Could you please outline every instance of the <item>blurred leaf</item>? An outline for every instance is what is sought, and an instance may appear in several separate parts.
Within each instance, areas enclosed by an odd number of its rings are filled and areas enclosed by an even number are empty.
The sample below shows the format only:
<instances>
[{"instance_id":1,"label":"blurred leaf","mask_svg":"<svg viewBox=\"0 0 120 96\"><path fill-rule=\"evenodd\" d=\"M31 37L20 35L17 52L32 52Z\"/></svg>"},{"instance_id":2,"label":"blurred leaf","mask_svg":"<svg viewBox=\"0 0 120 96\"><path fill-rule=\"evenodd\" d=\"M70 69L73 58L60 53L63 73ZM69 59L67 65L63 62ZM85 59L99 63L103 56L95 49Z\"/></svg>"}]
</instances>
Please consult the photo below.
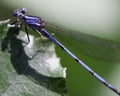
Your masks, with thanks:
<instances>
[{"instance_id":1,"label":"blurred leaf","mask_svg":"<svg viewBox=\"0 0 120 96\"><path fill-rule=\"evenodd\" d=\"M84 55L94 58L101 60L113 62L120 61L120 44L118 42L114 42L106 39L100 38L94 36L88 35L83 33L68 29L62 26L56 24L50 23L47 22L47 27L46 27L52 35L53 33L55 38L56 38L64 45L70 50L74 53L79 56L80 54Z\"/></svg>"},{"instance_id":2,"label":"blurred leaf","mask_svg":"<svg viewBox=\"0 0 120 96\"><path fill-rule=\"evenodd\" d=\"M25 33L20 32L20 35L18 28L10 28L7 34L7 30L5 26L1 26L1 44L1 54L0 61L2 69L1 68L0 73L2 78L0 82L1 84L0 92L3 96L7 94L13 94L15 94L11 96L21 95L23 96L30 95L34 96L35 95L41 94L50 96L63 95L66 93L65 79L62 77L66 77L64 75L65 69L61 68L60 66L56 65L55 61L58 59L56 57L54 60L55 54L53 50L51 50L52 46L54 47L53 43L47 39L42 37L41 41L37 36L35 40L33 36L31 37L30 35L31 42L25 47L24 47L26 43L24 39L26 39L25 34L24 36ZM47 30L64 45L79 57L79 55L86 55L90 57L102 60L109 61L119 61L119 45L118 43L88 35L65 28L61 26L55 26L58 24L48 23L47 21L46 28ZM36 33L30 30L28 31L32 34L37 34L37 31ZM32 93L37 93L35 94ZM12 93L11 92L12 89Z\"/></svg>"},{"instance_id":3,"label":"blurred leaf","mask_svg":"<svg viewBox=\"0 0 120 96\"><path fill-rule=\"evenodd\" d=\"M9 28L9 29L6 27L7 23L1 23L0 28L1 41L0 42L1 43L0 48L1 48L0 53L0 95L5 96L62 96L66 94L66 89L65 78L65 68L62 68L60 64L59 63L59 58L57 58L55 53L54 46L53 44L46 39L44 40L36 38L35 40L33 36L30 36L30 38L31 42L25 47L26 42L22 40L26 39L26 34L21 32L20 31L20 35L19 32L18 28ZM41 40L41 44L39 47L40 42ZM19 37L18 35L19 33ZM54 58L54 62L53 60Z\"/></svg>"}]
</instances>

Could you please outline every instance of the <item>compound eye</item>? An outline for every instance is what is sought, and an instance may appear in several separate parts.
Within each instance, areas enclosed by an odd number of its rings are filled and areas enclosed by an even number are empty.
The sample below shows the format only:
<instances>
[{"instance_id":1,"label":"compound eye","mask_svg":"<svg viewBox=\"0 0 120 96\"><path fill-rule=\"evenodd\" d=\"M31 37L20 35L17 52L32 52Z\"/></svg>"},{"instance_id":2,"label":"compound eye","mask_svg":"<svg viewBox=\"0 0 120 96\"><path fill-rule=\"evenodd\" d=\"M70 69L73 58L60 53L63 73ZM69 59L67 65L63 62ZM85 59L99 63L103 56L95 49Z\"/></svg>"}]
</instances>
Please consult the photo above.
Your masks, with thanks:
<instances>
[{"instance_id":1,"label":"compound eye","mask_svg":"<svg viewBox=\"0 0 120 96\"><path fill-rule=\"evenodd\" d=\"M23 14L24 14L28 11L24 8L21 8L14 11L14 16L16 17L20 17L22 13Z\"/></svg>"},{"instance_id":2,"label":"compound eye","mask_svg":"<svg viewBox=\"0 0 120 96\"><path fill-rule=\"evenodd\" d=\"M21 13L23 13L23 14L27 12L28 11L24 8L21 8Z\"/></svg>"},{"instance_id":3,"label":"compound eye","mask_svg":"<svg viewBox=\"0 0 120 96\"><path fill-rule=\"evenodd\" d=\"M14 12L13 16L14 15L16 18L18 15L18 13Z\"/></svg>"}]
</instances>

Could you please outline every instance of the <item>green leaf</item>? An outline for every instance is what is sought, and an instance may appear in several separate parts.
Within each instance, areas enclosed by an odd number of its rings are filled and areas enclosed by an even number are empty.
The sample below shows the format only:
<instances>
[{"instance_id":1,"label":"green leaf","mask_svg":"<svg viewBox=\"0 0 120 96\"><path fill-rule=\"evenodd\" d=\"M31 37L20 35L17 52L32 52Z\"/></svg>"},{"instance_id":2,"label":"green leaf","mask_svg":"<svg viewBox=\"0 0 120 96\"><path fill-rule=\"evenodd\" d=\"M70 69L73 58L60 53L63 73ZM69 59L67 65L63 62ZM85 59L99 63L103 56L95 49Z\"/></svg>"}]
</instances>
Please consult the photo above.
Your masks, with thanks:
<instances>
[{"instance_id":1,"label":"green leaf","mask_svg":"<svg viewBox=\"0 0 120 96\"><path fill-rule=\"evenodd\" d=\"M81 32L75 31L64 27L60 25L58 27L58 24L50 23L47 22L47 31L48 29L51 34L54 34L55 39L56 38L71 51L75 54L79 56L77 57L84 55L94 58L105 61L115 62L120 61L120 44L117 42L111 41L106 39L100 38L93 36L85 34Z\"/></svg>"},{"instance_id":2,"label":"green leaf","mask_svg":"<svg viewBox=\"0 0 120 96\"><path fill-rule=\"evenodd\" d=\"M66 94L66 88L65 79L66 75L65 74L66 68L63 68L61 67L59 58L57 57L55 52L53 43L48 40L49 39L40 38L42 39L36 38L33 37L35 36L30 35L30 41L31 41L26 47L26 35L24 32L20 32L19 34L19 29L14 27L15 28L7 28L7 22L2 21L0 27L0 31L1 39L0 44L1 42L0 49L1 47L0 54L0 95L5 96L62 96Z\"/></svg>"},{"instance_id":3,"label":"green leaf","mask_svg":"<svg viewBox=\"0 0 120 96\"><path fill-rule=\"evenodd\" d=\"M65 73L65 69L61 68L60 66L56 65L55 61L58 60L59 62L58 58L53 58L57 56L56 55L53 49L54 46L52 42L42 36L41 39L37 38L38 34L36 37L37 31L36 33L30 30L29 29L30 34L34 34L36 36L30 36L31 42L25 48L26 42L27 40L25 36L25 32L20 32L20 35L18 28L10 28L7 33L7 29L6 26L1 26L0 31L1 29L1 41L2 39L1 46L0 65L2 69L0 69L0 75L1 79L0 84L2 85L0 89L0 93L4 96L7 94L14 96L20 95L22 96L26 95L30 96L39 95L43 96L47 95L48 96L65 95L66 91L65 78L63 78ZM119 61L119 44L115 42L92 36L88 35L65 28L61 26L55 26L58 24L48 23L47 21L46 26L47 31L51 33L58 40L69 49L79 57L83 57L85 62L93 64L97 64L98 70L104 73L105 75L108 71L112 71L111 70L105 62L101 62L102 60L107 61L113 61L112 65L113 65L117 64L113 62ZM91 92L90 89L92 90L92 83L88 84L88 82L81 83L79 76L79 72L77 71L83 71L78 67L77 64L74 65L74 62L71 62L71 58L65 56L61 59L64 59L70 63L63 62L67 64L66 65L70 66L69 69L72 70L70 74L68 71L68 88L70 93L68 94L73 94L71 93L77 94L76 91L79 92L79 89L87 86L91 86L91 87L88 88L89 92L88 93L82 92L85 94L89 94ZM104 68L108 69L103 71L103 67L100 69L99 65L100 66L104 65ZM92 58L95 62L91 61L91 56ZM85 74L82 78L86 77L86 75ZM111 92L112 91L105 87L107 89ZM92 80L94 80L91 75ZM64 55L63 52L62 55ZM89 76L88 73L87 76ZM99 59L101 60L96 60ZM109 65L111 64L110 62ZM75 87L77 86L78 88Z\"/></svg>"}]
</instances>

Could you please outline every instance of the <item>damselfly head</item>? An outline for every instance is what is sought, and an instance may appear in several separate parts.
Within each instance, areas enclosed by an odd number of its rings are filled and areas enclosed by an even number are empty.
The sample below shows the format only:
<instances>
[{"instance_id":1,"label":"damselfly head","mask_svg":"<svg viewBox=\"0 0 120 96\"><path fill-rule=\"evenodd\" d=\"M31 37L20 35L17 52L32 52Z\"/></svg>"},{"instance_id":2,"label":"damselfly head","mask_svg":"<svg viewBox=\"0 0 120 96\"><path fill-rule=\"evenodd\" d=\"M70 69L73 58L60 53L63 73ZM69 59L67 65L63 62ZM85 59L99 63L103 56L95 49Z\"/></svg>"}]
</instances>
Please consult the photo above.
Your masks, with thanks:
<instances>
[{"instance_id":1,"label":"damselfly head","mask_svg":"<svg viewBox=\"0 0 120 96\"><path fill-rule=\"evenodd\" d=\"M22 15L26 13L28 11L24 8L21 8L14 11L14 16L17 17L22 18Z\"/></svg>"}]
</instances>

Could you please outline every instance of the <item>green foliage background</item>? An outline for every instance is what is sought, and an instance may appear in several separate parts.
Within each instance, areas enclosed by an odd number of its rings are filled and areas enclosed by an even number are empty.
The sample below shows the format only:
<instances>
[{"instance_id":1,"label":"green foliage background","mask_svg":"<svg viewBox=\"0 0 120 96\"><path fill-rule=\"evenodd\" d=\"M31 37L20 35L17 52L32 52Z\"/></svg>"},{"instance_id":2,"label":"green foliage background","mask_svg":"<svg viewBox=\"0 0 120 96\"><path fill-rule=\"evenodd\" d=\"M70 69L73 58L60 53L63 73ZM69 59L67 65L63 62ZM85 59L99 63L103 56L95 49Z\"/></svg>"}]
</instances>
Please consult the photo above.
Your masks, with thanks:
<instances>
[{"instance_id":1,"label":"green foliage background","mask_svg":"<svg viewBox=\"0 0 120 96\"><path fill-rule=\"evenodd\" d=\"M74 26L67 28L66 28L56 23L50 23L49 20L49 16L46 16L44 12L39 9L41 16L39 17L44 17L48 20L46 23L46 29L62 43L76 55L88 65L108 81L118 88L120 89L120 85L119 80L120 80L119 75L119 70L116 75L114 73L116 70L120 68L119 64L120 60L119 42L120 40L119 38L115 38L114 41L107 40L107 39L100 38L86 34L81 33L81 31L74 31L70 29ZM67 94L71 96L115 96L117 95L103 85L93 77L85 70L78 64L73 60L64 52L58 47L56 45L55 49L57 54L61 59L61 65L67 67L67 72L66 83L68 88L67 90ZM2 78L6 78L6 76L10 76L12 82L18 75L18 77L15 83L20 83L23 78L30 77L26 79L24 79L26 83L27 84L33 80L32 85L26 85L29 87L29 90L37 89L33 91L31 91L33 95L25 90L24 89L24 84L20 85L20 86L24 93L20 95L23 96L41 96L40 93L44 96L56 96L61 95L62 94L60 94L56 94L56 90L54 90L56 87L57 86L61 93L61 91L63 96L64 92L66 91L61 89L66 88L64 78L58 78L58 83L56 79L55 85L50 82L45 81L43 85L42 86L49 82L51 84L48 88L53 90L46 90L43 93L39 90L41 86L38 86L38 84L37 84L37 88L34 88L34 83L35 82L39 83L34 78L29 76L28 74L32 74L32 72L27 71L27 75L22 77L18 72L14 72L16 67L20 68L17 65L15 68L11 66L9 62L11 62L10 59L11 59L10 54L2 52L1 51L0 57L1 61L0 65L2 71L0 77ZM13 6L9 6L10 1L5 0L7 1L0 1L0 20L4 20L10 18L12 23L12 21L16 18L13 17L13 11L18 8L23 7L27 8L29 12L32 15L37 14L38 10L37 9L36 13L33 6L28 7L29 2L23 4L17 1L11 0L15 2ZM3 86L1 85L0 86L0 94L4 96L4 92L5 94L9 88L9 84L6 82L0 82ZM39 37L39 35L38 35L32 31L29 33L35 36L35 38ZM15 44L14 46L14 50L12 51L16 51L20 47L18 43L18 48ZM11 94L15 89L16 84L15 84L11 90L10 89ZM5 31L3 32L3 28L0 29L0 30L5 34L1 36L6 36ZM38 55L42 61L43 54L40 56ZM62 88L58 86L59 84L63 84L63 85ZM33 64L32 62L33 66L37 67L37 63ZM49 47L51 44L51 42L47 41L48 43ZM36 46L40 46L38 42L39 41L35 41L38 45ZM49 77L59 76L60 75L53 75ZM18 96L20 91L19 90L15 92L18 93ZM35 76L39 79L39 75ZM27 58L24 53L24 58ZM14 95L9 95L12 96L17 96L13 94ZM117 29L119 33L120 30ZM9 69L8 73L6 71ZM39 82L41 83L42 82L43 84L43 81ZM50 86L55 87L52 89L52 87ZM36 63L36 59L32 59L35 60ZM42 0L41 3L39 4L42 4ZM44 15L41 14L44 13Z\"/></svg>"}]
</instances>

